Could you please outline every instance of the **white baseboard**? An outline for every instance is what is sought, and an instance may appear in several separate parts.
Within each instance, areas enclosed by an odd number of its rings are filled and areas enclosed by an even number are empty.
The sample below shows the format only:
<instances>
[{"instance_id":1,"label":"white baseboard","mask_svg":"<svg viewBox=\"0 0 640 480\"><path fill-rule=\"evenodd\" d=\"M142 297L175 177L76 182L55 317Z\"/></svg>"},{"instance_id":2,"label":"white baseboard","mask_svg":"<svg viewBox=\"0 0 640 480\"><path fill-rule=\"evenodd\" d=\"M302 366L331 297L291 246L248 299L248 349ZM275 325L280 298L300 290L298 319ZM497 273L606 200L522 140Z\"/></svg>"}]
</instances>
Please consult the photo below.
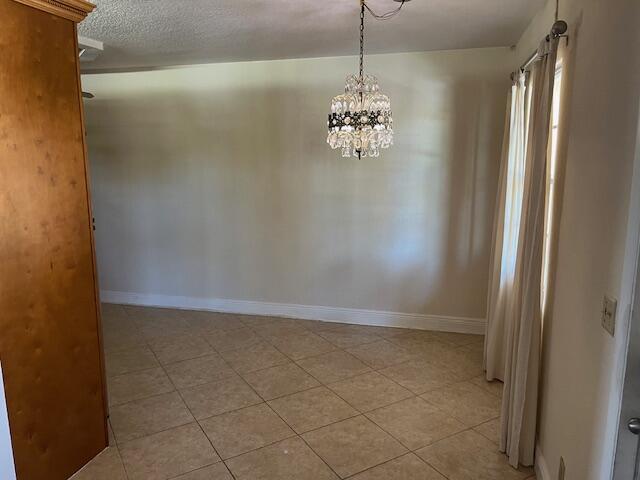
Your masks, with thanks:
<instances>
[{"instance_id":1,"label":"white baseboard","mask_svg":"<svg viewBox=\"0 0 640 480\"><path fill-rule=\"evenodd\" d=\"M106 303L161 307L256 315L275 316L365 325L401 327L428 330L475 334L485 334L485 319L415 314L348 308L274 303L242 300L216 299L109 291L101 291L101 300Z\"/></svg>"},{"instance_id":2,"label":"white baseboard","mask_svg":"<svg viewBox=\"0 0 640 480\"><path fill-rule=\"evenodd\" d=\"M539 444L536 445L535 464L535 471L537 480L552 480L550 473L549 467L545 458L542 450Z\"/></svg>"}]
</instances>

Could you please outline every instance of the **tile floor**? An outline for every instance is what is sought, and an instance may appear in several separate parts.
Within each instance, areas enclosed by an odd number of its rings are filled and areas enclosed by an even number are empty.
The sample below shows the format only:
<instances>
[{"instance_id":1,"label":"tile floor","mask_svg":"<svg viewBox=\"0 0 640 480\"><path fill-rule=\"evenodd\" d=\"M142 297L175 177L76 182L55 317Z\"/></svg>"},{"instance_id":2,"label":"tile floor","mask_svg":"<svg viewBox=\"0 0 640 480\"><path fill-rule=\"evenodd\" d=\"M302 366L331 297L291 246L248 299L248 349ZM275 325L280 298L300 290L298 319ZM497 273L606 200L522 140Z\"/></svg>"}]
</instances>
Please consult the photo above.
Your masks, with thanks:
<instances>
[{"instance_id":1,"label":"tile floor","mask_svg":"<svg viewBox=\"0 0 640 480\"><path fill-rule=\"evenodd\" d=\"M487 383L481 375L482 337L478 336L276 318L150 308L103 305L104 344L110 408L110 446L72 479L77 480L328 480L332 479L377 480L520 480L535 478L531 470L513 470L497 450L501 383Z\"/></svg>"}]
</instances>

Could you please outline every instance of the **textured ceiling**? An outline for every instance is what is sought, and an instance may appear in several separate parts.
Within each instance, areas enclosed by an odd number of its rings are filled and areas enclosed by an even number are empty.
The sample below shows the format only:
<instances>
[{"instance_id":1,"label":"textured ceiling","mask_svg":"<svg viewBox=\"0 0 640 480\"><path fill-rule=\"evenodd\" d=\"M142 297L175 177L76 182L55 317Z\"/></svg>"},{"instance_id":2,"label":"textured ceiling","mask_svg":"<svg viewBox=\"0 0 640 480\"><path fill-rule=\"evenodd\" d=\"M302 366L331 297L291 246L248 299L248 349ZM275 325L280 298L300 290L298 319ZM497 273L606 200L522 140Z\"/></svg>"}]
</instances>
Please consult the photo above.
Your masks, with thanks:
<instances>
[{"instance_id":1,"label":"textured ceiling","mask_svg":"<svg viewBox=\"0 0 640 480\"><path fill-rule=\"evenodd\" d=\"M98 69L119 69L201 63L347 55L357 53L359 10L358 0L94 0L98 7L80 26L80 34L104 42L104 52L93 62L83 64L83 70ZM407 3L399 15L388 21L376 21L367 15L367 53L380 53L469 48L513 45L535 13L543 6L546 0L414 0ZM376 11L383 12L396 8L398 4L390 0L368 0L368 4Z\"/></svg>"}]
</instances>

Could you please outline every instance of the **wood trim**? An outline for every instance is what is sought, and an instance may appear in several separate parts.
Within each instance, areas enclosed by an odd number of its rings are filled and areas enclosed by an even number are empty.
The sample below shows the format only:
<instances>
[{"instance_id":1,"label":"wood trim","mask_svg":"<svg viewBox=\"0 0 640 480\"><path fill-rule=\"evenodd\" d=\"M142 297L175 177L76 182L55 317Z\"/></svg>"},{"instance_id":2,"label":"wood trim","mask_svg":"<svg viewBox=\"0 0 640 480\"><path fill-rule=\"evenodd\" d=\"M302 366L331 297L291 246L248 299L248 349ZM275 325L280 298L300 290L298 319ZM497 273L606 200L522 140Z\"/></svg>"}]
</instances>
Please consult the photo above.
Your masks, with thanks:
<instances>
[{"instance_id":1,"label":"wood trim","mask_svg":"<svg viewBox=\"0 0 640 480\"><path fill-rule=\"evenodd\" d=\"M93 209L91 199L91 178L89 169L87 139L84 110L84 100L82 96L82 91L79 56L75 57L79 113L81 121L81 129L84 158L84 164L87 199L87 222L89 226L91 245L94 283L95 286L94 293L96 309L96 326L99 344L99 358L101 370L101 377L103 397L105 436L105 441L108 446L109 443L108 430L108 420L109 414L108 395L106 381L106 370L104 350L99 282L97 267L97 260L95 246L95 236L93 228ZM78 39L77 25L74 25L74 33L75 51L79 50Z\"/></svg>"},{"instance_id":2,"label":"wood trim","mask_svg":"<svg viewBox=\"0 0 640 480\"><path fill-rule=\"evenodd\" d=\"M84 0L14 0L26 5L78 23L85 19L87 15L95 9L96 6Z\"/></svg>"}]
</instances>

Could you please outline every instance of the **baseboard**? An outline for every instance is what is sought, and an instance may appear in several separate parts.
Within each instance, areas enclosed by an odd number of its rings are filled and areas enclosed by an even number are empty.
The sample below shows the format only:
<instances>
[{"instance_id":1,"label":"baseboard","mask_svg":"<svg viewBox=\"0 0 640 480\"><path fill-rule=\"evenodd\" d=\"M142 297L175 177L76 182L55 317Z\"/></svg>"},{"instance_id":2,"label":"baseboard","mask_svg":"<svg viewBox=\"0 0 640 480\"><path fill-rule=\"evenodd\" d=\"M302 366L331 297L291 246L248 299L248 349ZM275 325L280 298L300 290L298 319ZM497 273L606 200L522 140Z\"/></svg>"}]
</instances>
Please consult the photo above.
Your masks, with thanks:
<instances>
[{"instance_id":1,"label":"baseboard","mask_svg":"<svg viewBox=\"0 0 640 480\"><path fill-rule=\"evenodd\" d=\"M552 479L548 465L546 459L542 450L539 444L536 447L535 462L535 466L536 480L550 480Z\"/></svg>"},{"instance_id":2,"label":"baseboard","mask_svg":"<svg viewBox=\"0 0 640 480\"><path fill-rule=\"evenodd\" d=\"M112 291L101 291L101 300L107 303L187 309L243 314L285 317L364 325L387 326L475 334L485 334L485 319L415 314L348 308L287 304L254 301L173 296Z\"/></svg>"}]
</instances>

